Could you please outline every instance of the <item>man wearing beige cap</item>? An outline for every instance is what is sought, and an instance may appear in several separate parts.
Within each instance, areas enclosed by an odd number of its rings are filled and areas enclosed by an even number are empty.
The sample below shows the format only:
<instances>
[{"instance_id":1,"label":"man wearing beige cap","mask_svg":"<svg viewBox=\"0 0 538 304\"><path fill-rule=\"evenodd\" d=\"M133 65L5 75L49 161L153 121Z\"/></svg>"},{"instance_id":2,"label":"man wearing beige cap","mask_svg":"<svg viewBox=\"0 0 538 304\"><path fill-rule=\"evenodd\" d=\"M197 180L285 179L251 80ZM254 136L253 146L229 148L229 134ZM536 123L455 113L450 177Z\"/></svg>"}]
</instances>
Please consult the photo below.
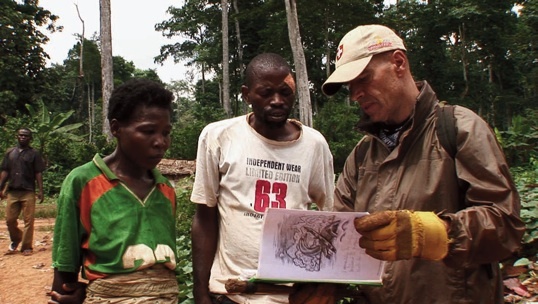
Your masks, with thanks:
<instances>
[{"instance_id":1,"label":"man wearing beige cap","mask_svg":"<svg viewBox=\"0 0 538 304\"><path fill-rule=\"evenodd\" d=\"M520 202L503 153L487 123L470 110L459 106L452 107L454 117L444 124L445 132L452 132L455 150L453 154L446 148L437 131L440 104L431 86L426 81L414 82L404 43L391 29L380 25L358 26L345 35L338 46L335 71L321 87L326 95L333 95L343 86L348 87L350 99L360 104L363 113L358 128L366 134L350 154L336 185L334 203L337 211L367 211L371 214L355 221L356 230L361 234L360 245L373 257L387 261L381 287L366 286L362 288L370 303L441 303L445 304L466 303L503 303L503 290L498 261L508 257L519 248L524 226L519 217Z\"/></svg>"}]
</instances>

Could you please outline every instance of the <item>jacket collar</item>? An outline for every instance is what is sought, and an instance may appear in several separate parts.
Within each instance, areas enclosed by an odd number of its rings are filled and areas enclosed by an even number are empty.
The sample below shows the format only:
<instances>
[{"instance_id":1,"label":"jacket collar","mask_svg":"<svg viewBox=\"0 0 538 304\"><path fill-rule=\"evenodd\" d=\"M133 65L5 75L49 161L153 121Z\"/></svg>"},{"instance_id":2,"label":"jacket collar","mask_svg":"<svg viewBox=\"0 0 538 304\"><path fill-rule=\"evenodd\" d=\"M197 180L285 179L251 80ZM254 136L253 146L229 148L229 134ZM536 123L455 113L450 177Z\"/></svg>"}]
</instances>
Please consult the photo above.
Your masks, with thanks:
<instances>
[{"instance_id":1,"label":"jacket collar","mask_svg":"<svg viewBox=\"0 0 538 304\"><path fill-rule=\"evenodd\" d=\"M430 116L438 102L436 94L428 83L424 80L416 83L420 91L419 95L417 97L417 102L416 102L413 120L414 121L413 125L418 124L416 125L423 124L429 115Z\"/></svg>"}]
</instances>

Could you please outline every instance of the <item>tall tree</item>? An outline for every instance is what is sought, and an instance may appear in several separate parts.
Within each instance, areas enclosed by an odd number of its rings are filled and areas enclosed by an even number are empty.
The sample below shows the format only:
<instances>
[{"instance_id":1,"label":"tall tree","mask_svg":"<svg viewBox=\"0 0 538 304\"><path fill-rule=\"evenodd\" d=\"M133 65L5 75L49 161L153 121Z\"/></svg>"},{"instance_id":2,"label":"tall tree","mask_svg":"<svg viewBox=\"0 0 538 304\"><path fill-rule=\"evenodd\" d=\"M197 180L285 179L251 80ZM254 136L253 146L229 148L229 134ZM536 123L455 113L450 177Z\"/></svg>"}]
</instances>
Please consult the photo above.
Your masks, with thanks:
<instances>
[{"instance_id":1,"label":"tall tree","mask_svg":"<svg viewBox=\"0 0 538 304\"><path fill-rule=\"evenodd\" d=\"M241 37L241 30L240 21L238 17L240 13L239 11L238 0L232 0L232 5L235 14L234 19L235 31L236 37L237 43L236 41L237 49L237 62L239 71L238 74L240 79L244 79L244 74L245 66L244 68L243 49L243 43ZM234 103L235 106L235 112L239 114L239 107L237 103L239 102L239 98L235 98L233 99L238 102ZM242 106L242 113L247 113L247 105L243 101Z\"/></svg>"},{"instance_id":2,"label":"tall tree","mask_svg":"<svg viewBox=\"0 0 538 304\"><path fill-rule=\"evenodd\" d=\"M112 45L111 22L111 9L110 0L100 0L100 27L101 49L102 92L102 102L103 106L102 110L103 132L106 136L108 140L112 140L112 137L109 126L107 122L108 108L108 104L113 88L113 68Z\"/></svg>"},{"instance_id":3,"label":"tall tree","mask_svg":"<svg viewBox=\"0 0 538 304\"><path fill-rule=\"evenodd\" d=\"M292 34L287 22L294 3L300 30L301 44L293 43L302 47L307 74L312 116L317 115L328 99L319 89L334 66L336 45L346 32L361 24L378 23L389 25L405 38L406 44L412 54L410 58L413 72L417 79L427 79L434 87L442 99L468 106L475 110L479 109L497 125L509 122L510 111L521 111L514 105L528 99L517 98L526 90L533 87L533 75L529 70L533 67L528 58L535 58L534 53L520 50L532 49L533 41L521 37L515 42L515 16L511 12L512 0L490 0L399 1L398 5L385 6L385 0L356 1L352 0L324 0L320 1L298 0L245 0L240 2L241 10L236 9L233 1L229 17L235 20L237 26L229 28L229 59L230 91L235 92L242 82L242 61L247 62L256 55L263 52L277 52L300 69L296 61L298 54L291 47ZM203 66L204 75L202 84L214 77L219 77L218 83L223 72L221 8L221 1L211 0L186 0L184 5L169 12L172 18L158 25L167 37L180 36L181 42L161 48L162 59L169 55L175 59L189 60L192 66L198 69ZM213 83L208 88L217 90L203 95L219 98L219 91L223 89ZM344 94L337 94L333 100L345 100ZM523 1L525 7L533 7L533 1ZM299 108L293 115L302 120ZM534 15L530 13L526 20L529 25ZM523 79L518 74L525 72L527 77ZM240 112L233 106L234 115ZM531 27L526 27L526 32L532 32Z\"/></svg>"},{"instance_id":4,"label":"tall tree","mask_svg":"<svg viewBox=\"0 0 538 304\"><path fill-rule=\"evenodd\" d=\"M44 69L48 56L41 46L49 41L48 37L38 29L44 28L52 32L62 29L54 24L58 18L49 11L39 6L37 0L16 1L12 0L0 0L0 114L14 115L17 110L25 111L24 103L35 103L34 95L38 92L46 79L41 79L40 74Z\"/></svg>"},{"instance_id":5,"label":"tall tree","mask_svg":"<svg viewBox=\"0 0 538 304\"><path fill-rule=\"evenodd\" d=\"M95 99L94 96L87 94L91 91L101 95L101 57L97 39L95 37L91 40L79 37L80 41L74 45L72 49L69 50L67 59L64 62L64 64L70 72L70 76L73 80L72 89L72 95L70 100L72 107L78 110L74 116L77 120L83 120L89 112L84 110L90 106L87 103L89 98L90 103Z\"/></svg>"},{"instance_id":6,"label":"tall tree","mask_svg":"<svg viewBox=\"0 0 538 304\"><path fill-rule=\"evenodd\" d=\"M297 5L298 17L300 24L301 38L305 56L311 95L311 99L313 115L317 115L328 98L321 93L321 85L328 77L334 67L335 53L339 42L347 32L358 25L383 22L379 19L383 9L383 0L355 1L357 0L329 0L319 1L297 0Z\"/></svg>"},{"instance_id":7,"label":"tall tree","mask_svg":"<svg viewBox=\"0 0 538 304\"><path fill-rule=\"evenodd\" d=\"M82 31L79 37L80 41L79 60L79 70L77 80L76 88L75 92L78 92L77 100L81 106L77 108L80 116L81 109L83 104L84 94L81 93L84 92L84 71L83 67L84 59L84 50L85 28L85 20L81 17L78 5L75 4L76 11L82 26ZM90 141L92 141L93 130L93 123L94 117L93 113L94 109L94 100L91 95L92 94L87 94L87 101L88 121L89 133Z\"/></svg>"},{"instance_id":8,"label":"tall tree","mask_svg":"<svg viewBox=\"0 0 538 304\"><path fill-rule=\"evenodd\" d=\"M232 112L230 98L230 86L229 63L229 41L228 18L228 14L229 6L227 0L221 0L222 14L222 101L223 107L228 117L232 117Z\"/></svg>"},{"instance_id":9,"label":"tall tree","mask_svg":"<svg viewBox=\"0 0 538 304\"><path fill-rule=\"evenodd\" d=\"M519 11L519 16L518 29L515 34L511 36L513 40L510 44L514 46L515 48L512 54L516 63L518 71L521 75L520 81L522 96L521 100L525 102L523 107L536 107L538 99L538 66L537 62L538 54L538 1L526 0L523 4Z\"/></svg>"},{"instance_id":10,"label":"tall tree","mask_svg":"<svg viewBox=\"0 0 538 304\"><path fill-rule=\"evenodd\" d=\"M220 74L219 67L222 61L222 56L219 56L221 49L220 44L221 36L219 36L221 29L221 23L219 22L221 14L220 7L220 2L203 0L186 0L183 6L179 8L173 7L169 7L168 12L171 16L171 18L156 25L155 29L162 32L163 36L170 38L177 36L181 37L180 42L161 46L160 55L155 57L156 62L163 63L168 57L173 58L174 62L187 61L186 65L196 69L201 72L202 87L202 91L205 91L206 74L214 72L218 75Z\"/></svg>"},{"instance_id":11,"label":"tall tree","mask_svg":"<svg viewBox=\"0 0 538 304\"><path fill-rule=\"evenodd\" d=\"M448 0L446 1L402 1L397 7L393 7L383 14L387 23L400 32L405 38L407 46L413 52L411 66L415 76L420 79L427 79L436 89L440 98L467 106L476 111L493 126L508 126L514 111L519 111L515 105L521 101L516 97L521 89L521 82L515 69L513 46L510 42L516 30L517 17L513 11L513 0Z\"/></svg>"},{"instance_id":12,"label":"tall tree","mask_svg":"<svg viewBox=\"0 0 538 304\"><path fill-rule=\"evenodd\" d=\"M285 0L289 37L291 48L293 53L294 63L296 71L297 85L297 93L299 101L299 107L300 119L302 123L308 126L312 126L312 109L310 95L306 62L301 38L297 13L296 0Z\"/></svg>"}]
</instances>

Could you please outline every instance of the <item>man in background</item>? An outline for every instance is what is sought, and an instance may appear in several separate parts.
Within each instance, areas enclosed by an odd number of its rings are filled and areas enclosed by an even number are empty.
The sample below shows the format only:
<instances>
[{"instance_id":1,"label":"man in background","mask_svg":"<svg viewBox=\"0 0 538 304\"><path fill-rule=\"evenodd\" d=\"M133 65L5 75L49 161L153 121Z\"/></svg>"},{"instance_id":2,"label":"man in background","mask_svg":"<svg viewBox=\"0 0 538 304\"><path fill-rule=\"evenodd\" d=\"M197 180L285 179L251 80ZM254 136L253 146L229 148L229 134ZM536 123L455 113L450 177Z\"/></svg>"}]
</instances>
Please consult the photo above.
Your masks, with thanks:
<instances>
[{"instance_id":1,"label":"man in background","mask_svg":"<svg viewBox=\"0 0 538 304\"><path fill-rule=\"evenodd\" d=\"M28 128L20 128L17 132L16 137L18 142L17 146L8 149L4 156L1 166L0 179L0 200L7 197L6 214L6 222L11 242L6 254L11 254L16 253L20 243L21 246L20 251L25 255L31 255L33 251L34 220L36 197L36 183L37 181L39 203L43 202L43 184L42 173L45 169L45 165L40 152L31 147L32 133ZM23 215L24 228L22 231L18 226L18 219L22 211Z\"/></svg>"}]
</instances>

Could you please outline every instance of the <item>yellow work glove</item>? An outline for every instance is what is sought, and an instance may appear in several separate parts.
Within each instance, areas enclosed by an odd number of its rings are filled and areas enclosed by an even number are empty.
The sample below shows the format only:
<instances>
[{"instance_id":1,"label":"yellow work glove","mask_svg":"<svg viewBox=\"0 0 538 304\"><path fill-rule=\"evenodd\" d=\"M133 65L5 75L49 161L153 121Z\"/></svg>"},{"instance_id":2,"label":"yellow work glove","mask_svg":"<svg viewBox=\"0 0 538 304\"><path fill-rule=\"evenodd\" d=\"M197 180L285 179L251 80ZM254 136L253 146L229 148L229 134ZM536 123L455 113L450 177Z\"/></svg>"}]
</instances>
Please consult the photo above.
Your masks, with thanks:
<instances>
[{"instance_id":1,"label":"yellow work glove","mask_svg":"<svg viewBox=\"0 0 538 304\"><path fill-rule=\"evenodd\" d=\"M379 260L393 261L397 260L410 259L414 257L432 260L441 260L447 255L448 249L448 236L445 224L435 213L404 210L398 210L396 211L383 211L355 219L355 227L358 233L362 235L359 241L360 247L364 248L367 254Z\"/></svg>"},{"instance_id":2,"label":"yellow work glove","mask_svg":"<svg viewBox=\"0 0 538 304\"><path fill-rule=\"evenodd\" d=\"M293 285L293 289L289 296L289 304L335 304L337 300L336 292L337 288L336 284L324 283L297 283Z\"/></svg>"}]
</instances>

